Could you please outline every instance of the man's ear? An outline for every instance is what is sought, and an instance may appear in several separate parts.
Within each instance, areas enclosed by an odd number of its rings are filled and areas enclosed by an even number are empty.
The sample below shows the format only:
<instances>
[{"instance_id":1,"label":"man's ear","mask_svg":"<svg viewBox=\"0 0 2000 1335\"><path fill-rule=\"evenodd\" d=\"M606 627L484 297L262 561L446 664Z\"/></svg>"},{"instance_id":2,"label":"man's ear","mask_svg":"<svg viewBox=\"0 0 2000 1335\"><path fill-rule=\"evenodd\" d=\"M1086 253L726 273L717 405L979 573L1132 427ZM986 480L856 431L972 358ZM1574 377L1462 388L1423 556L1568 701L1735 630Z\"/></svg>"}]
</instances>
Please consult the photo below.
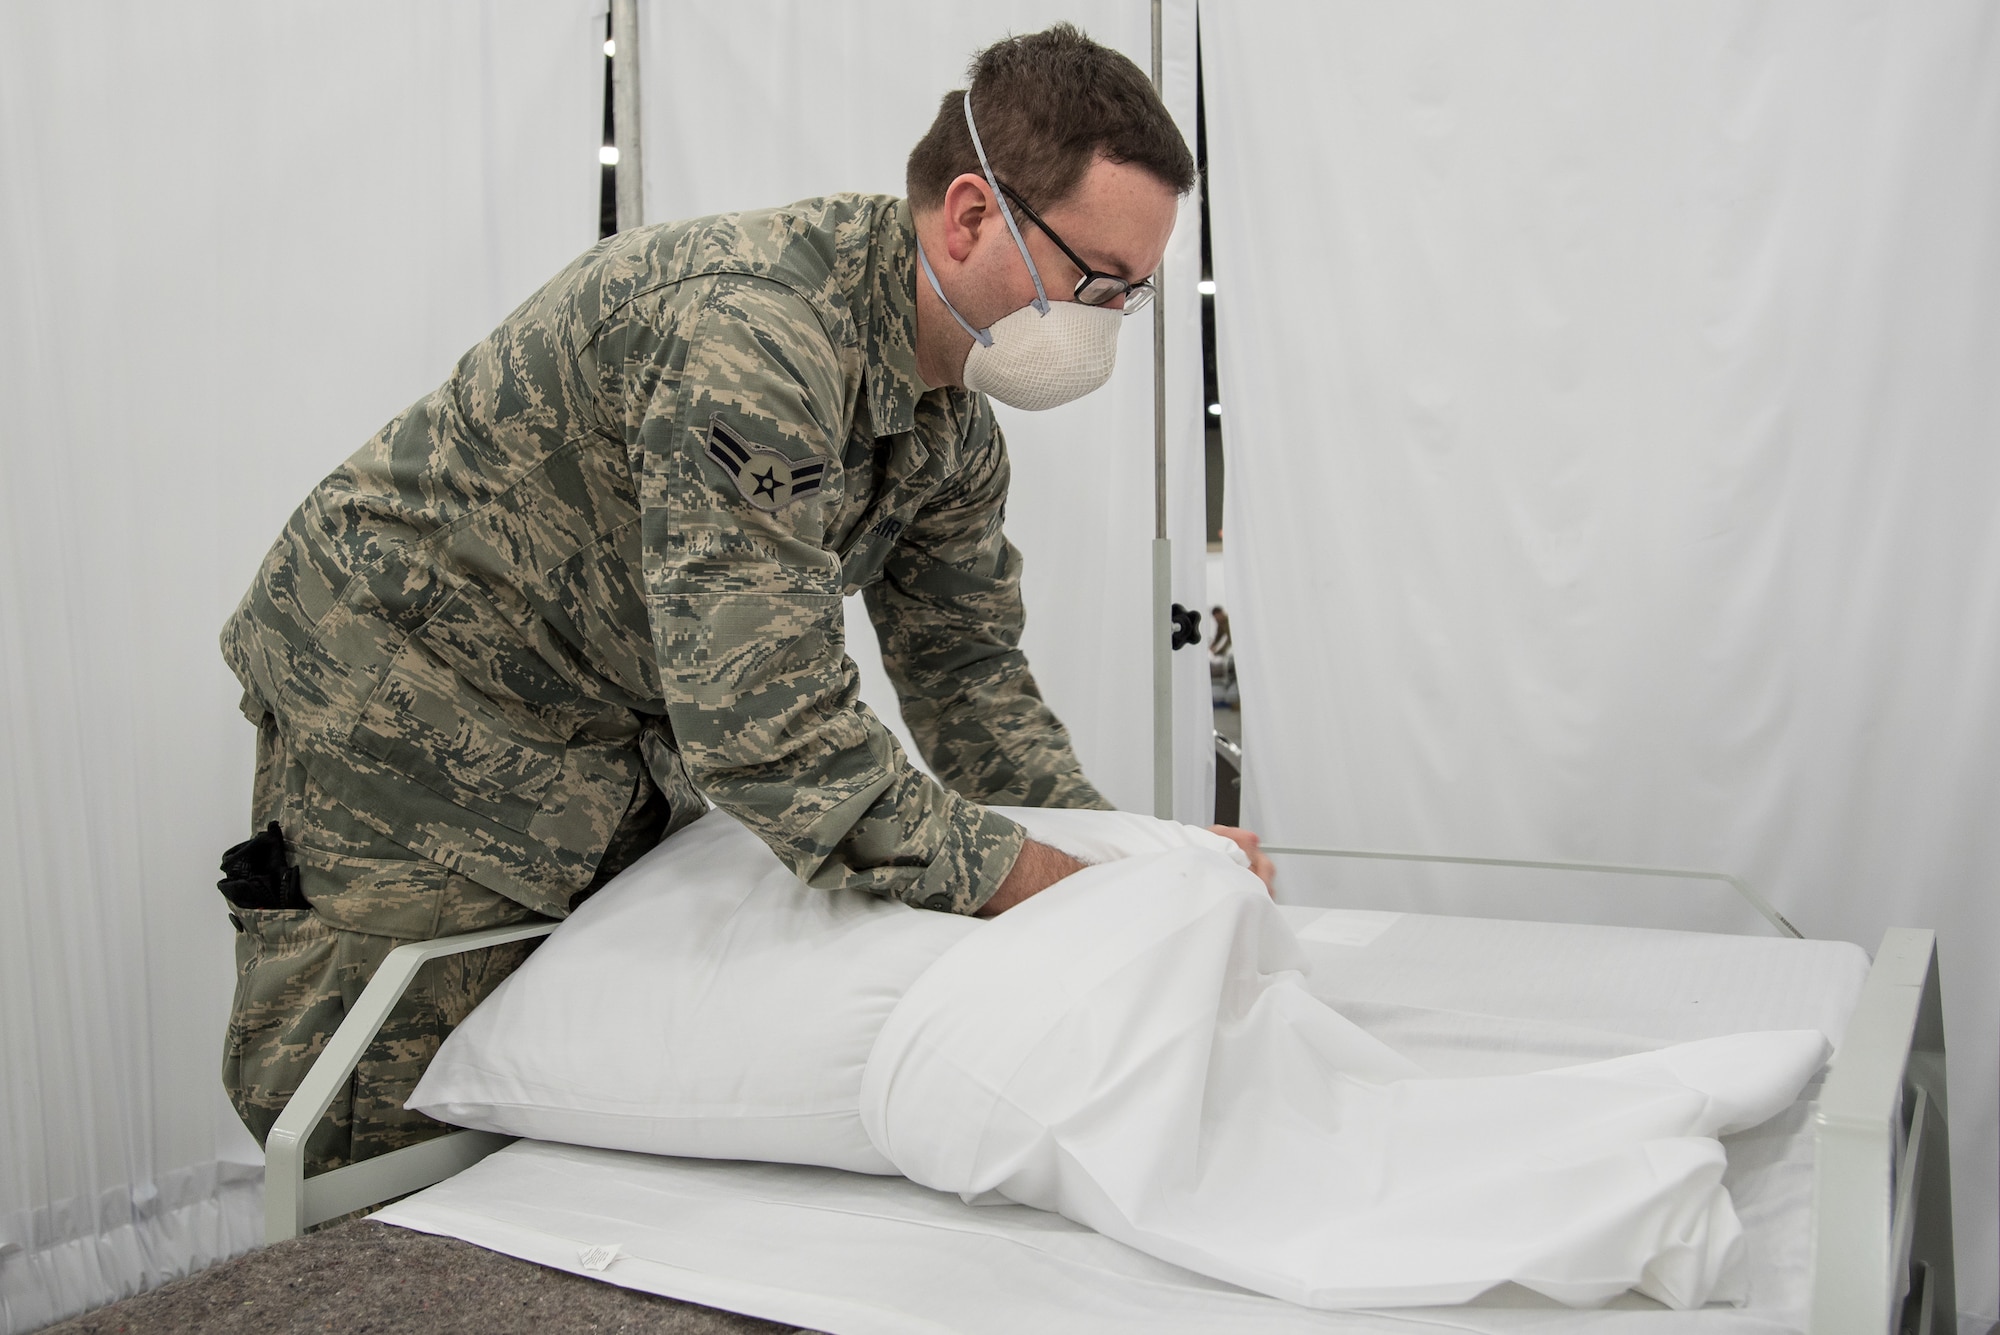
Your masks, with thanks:
<instances>
[{"instance_id":1,"label":"man's ear","mask_svg":"<svg viewBox=\"0 0 2000 1335\"><path fill-rule=\"evenodd\" d=\"M990 188L981 176L965 172L947 186L943 207L946 249L953 261L963 263L972 251L984 228L995 215Z\"/></svg>"}]
</instances>

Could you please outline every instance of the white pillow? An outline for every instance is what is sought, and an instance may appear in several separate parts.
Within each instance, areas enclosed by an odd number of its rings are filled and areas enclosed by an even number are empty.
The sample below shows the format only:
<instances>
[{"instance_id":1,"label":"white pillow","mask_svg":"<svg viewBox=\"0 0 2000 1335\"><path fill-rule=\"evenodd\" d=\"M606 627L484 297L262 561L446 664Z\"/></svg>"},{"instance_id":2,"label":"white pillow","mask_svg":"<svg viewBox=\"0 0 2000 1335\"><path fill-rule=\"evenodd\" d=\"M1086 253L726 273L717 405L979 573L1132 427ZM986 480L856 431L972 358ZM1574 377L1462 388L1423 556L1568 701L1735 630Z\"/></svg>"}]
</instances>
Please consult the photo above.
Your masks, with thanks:
<instances>
[{"instance_id":1,"label":"white pillow","mask_svg":"<svg viewBox=\"0 0 2000 1335\"><path fill-rule=\"evenodd\" d=\"M659 1154L814 1164L877 1174L897 1172L870 1142L858 1115L863 1072L877 1035L897 1002L926 968L981 921L918 909L863 893L807 889L751 832L715 810L661 844L589 899L451 1034L409 1100L410 1107L445 1122L519 1136ZM1233 844L1201 830L1127 813L1003 808L1039 839L1092 863L1180 846L1219 847L1241 859Z\"/></svg>"},{"instance_id":2,"label":"white pillow","mask_svg":"<svg viewBox=\"0 0 2000 1335\"><path fill-rule=\"evenodd\" d=\"M1241 866L1248 867L1248 858L1233 841L1205 829L1131 812L1071 809L995 807L995 811L1023 826L1033 839L1064 851L1084 862L1096 864L1149 853L1201 847L1225 855Z\"/></svg>"}]
</instances>

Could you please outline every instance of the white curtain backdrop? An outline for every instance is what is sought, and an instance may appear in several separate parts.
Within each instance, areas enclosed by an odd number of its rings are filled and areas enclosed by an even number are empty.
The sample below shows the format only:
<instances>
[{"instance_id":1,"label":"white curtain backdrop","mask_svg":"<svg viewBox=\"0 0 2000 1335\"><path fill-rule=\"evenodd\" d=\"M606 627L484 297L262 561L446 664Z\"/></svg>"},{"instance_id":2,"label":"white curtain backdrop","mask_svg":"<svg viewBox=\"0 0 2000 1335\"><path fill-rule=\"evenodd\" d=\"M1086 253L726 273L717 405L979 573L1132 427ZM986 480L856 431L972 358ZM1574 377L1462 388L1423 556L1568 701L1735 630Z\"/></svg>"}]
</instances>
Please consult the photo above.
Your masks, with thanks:
<instances>
[{"instance_id":1,"label":"white curtain backdrop","mask_svg":"<svg viewBox=\"0 0 2000 1335\"><path fill-rule=\"evenodd\" d=\"M1223 403L1227 412L1229 584L1243 695L1248 819L1275 842L1697 866L1743 873L1807 934L1874 945L1892 924L1939 928L1948 1026L1960 1309L1981 1334L1996 1314L1996 1016L2000 1009L2000 690L2000 10L1984 0L1575 3L1335 0L1308 6L1219 5L1202 9ZM1398 883L1287 858L1292 897L1589 914L1541 876L1400 873ZM1666 913L1671 897L1629 883L1595 887L1628 918Z\"/></svg>"},{"instance_id":2,"label":"white curtain backdrop","mask_svg":"<svg viewBox=\"0 0 2000 1335\"><path fill-rule=\"evenodd\" d=\"M906 154L929 126L945 90L962 86L969 57L995 40L1067 20L1150 69L1150 7L1146 0L1016 0L968 7L909 0L742 0L722 7L690 0L648 0L641 17L646 217L651 222L778 204L842 190L902 194ZM1070 729L1086 771L1113 802L1130 810L1152 811L1151 559L1154 519L1152 323L1142 315L1125 322L1116 374L1106 389L1059 410L1030 414L997 405L1015 472L1006 528L1025 558L1026 650L1045 696ZM1169 371L1169 532L1174 541L1173 598L1190 607L1203 607L1203 511L1198 212L1187 204L1166 261ZM1175 655L1176 815L1206 823L1212 810L1212 760L1205 657L1197 647ZM1169 0L1163 27L1167 101L1191 147L1194 141L1194 0ZM864 697L912 749L859 598L850 599L848 650L861 669Z\"/></svg>"},{"instance_id":3,"label":"white curtain backdrop","mask_svg":"<svg viewBox=\"0 0 2000 1335\"><path fill-rule=\"evenodd\" d=\"M398 410L443 379L458 354L595 237L603 71L601 0L374 0L275 5L238 0L192 7L34 0L0 6L0 694L0 1332L24 1331L236 1253L261 1238L258 1153L223 1098L218 1071L233 974L231 931L214 887L220 850L246 836L252 738L215 639L267 546L307 490Z\"/></svg>"}]
</instances>

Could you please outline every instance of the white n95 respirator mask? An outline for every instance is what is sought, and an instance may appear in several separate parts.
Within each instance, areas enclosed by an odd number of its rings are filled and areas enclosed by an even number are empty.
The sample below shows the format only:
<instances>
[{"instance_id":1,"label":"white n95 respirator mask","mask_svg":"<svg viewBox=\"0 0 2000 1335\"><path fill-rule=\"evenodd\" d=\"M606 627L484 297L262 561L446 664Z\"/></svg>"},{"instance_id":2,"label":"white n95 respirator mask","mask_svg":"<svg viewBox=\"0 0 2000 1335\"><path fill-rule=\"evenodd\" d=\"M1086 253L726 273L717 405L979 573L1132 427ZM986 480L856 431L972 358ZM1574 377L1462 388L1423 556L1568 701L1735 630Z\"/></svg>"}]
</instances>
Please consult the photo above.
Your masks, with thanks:
<instances>
[{"instance_id":1,"label":"white n95 respirator mask","mask_svg":"<svg viewBox=\"0 0 2000 1335\"><path fill-rule=\"evenodd\" d=\"M1051 303L1006 198L988 162L973 121L968 92L963 104L972 141L1010 234L1034 282L1036 297L1030 305L1017 309L984 330L974 328L945 296L920 242L917 255L924 273L939 300L973 339L961 376L965 387L1021 410L1040 411L1066 404L1101 387L1113 372L1123 311L1071 301Z\"/></svg>"},{"instance_id":2,"label":"white n95 respirator mask","mask_svg":"<svg viewBox=\"0 0 2000 1335\"><path fill-rule=\"evenodd\" d=\"M972 331L975 341L967 356L962 375L963 385L1010 406L1029 411L1050 409L1072 401L1103 386L1114 369L1122 312L1112 309L1062 302L1018 308L985 331Z\"/></svg>"}]
</instances>

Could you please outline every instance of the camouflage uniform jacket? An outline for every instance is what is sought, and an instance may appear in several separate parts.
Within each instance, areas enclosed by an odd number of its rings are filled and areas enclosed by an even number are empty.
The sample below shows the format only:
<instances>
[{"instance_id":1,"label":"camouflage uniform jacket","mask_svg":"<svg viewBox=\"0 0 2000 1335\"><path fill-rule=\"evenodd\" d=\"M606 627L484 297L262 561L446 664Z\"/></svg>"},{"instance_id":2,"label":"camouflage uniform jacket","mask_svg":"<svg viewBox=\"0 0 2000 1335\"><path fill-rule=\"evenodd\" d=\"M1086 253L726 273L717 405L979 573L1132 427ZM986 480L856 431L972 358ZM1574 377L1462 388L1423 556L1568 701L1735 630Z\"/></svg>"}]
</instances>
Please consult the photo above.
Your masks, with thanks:
<instances>
[{"instance_id":1,"label":"camouflage uniform jacket","mask_svg":"<svg viewBox=\"0 0 2000 1335\"><path fill-rule=\"evenodd\" d=\"M637 229L586 252L462 358L446 384L395 419L310 495L290 520L221 638L253 719L271 714L320 784L395 840L541 912L558 917L587 882L646 771L685 821L709 799L751 827L809 884L859 887L929 908L971 912L996 890L1020 848L1022 831L979 803L1101 806L1021 655L1020 557L1001 531L1009 474L1003 439L983 395L924 388L915 368L915 235L906 203L882 196L833 196L781 208ZM843 594L865 592L908 725L950 792L918 771L859 697L843 634Z\"/></svg>"}]
</instances>

